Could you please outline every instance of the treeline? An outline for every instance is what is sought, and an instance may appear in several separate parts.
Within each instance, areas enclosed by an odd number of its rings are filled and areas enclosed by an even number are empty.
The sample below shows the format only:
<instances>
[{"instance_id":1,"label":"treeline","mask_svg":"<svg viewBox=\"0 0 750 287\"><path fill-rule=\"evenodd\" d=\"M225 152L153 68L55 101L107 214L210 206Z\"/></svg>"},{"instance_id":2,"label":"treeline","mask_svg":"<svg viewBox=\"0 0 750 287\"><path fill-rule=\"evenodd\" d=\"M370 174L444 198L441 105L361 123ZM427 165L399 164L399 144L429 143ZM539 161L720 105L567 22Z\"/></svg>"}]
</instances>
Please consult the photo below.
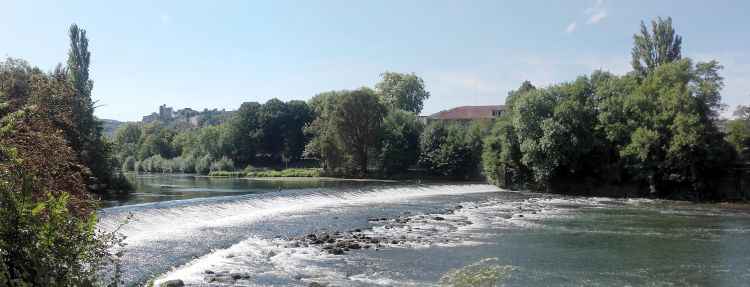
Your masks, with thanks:
<instances>
[{"instance_id":1,"label":"treeline","mask_svg":"<svg viewBox=\"0 0 750 287\"><path fill-rule=\"evenodd\" d=\"M385 72L376 87L324 92L306 102L271 100L265 103L244 103L230 119L221 123L177 133L157 123L130 124L118 130L115 139L118 157L126 170L161 172L194 172L229 171L262 162L310 158L320 160L327 175L347 177L398 177L413 168L445 178L462 179L482 175L490 182L508 188L570 193L672 197L695 199L716 199L718 189L728 170L747 168L750 133L748 108L739 108L734 119L726 123L726 130L720 127L722 77L718 72L723 68L715 61L697 62L681 57L682 38L674 32L670 18L653 20L651 32L643 22L641 32L634 36L631 72L621 75L600 71L563 83L537 88L527 81L518 90L510 92L506 100L507 111L494 120L475 120L469 124L435 121L425 127L417 116L429 95L421 78L411 74Z\"/></svg>"},{"instance_id":2,"label":"treeline","mask_svg":"<svg viewBox=\"0 0 750 287\"><path fill-rule=\"evenodd\" d=\"M295 100L284 102L277 99L272 99L263 104L252 102L243 103L229 120L213 125L209 124L181 131L168 128L159 122L129 123L117 129L114 139L116 156L123 170L154 172L181 172L206 174L212 171L229 171L259 163L280 163L285 160L297 161L303 158L319 159L329 174L336 176L361 177L370 176L373 170L378 175L399 173L414 165L419 158L419 144L422 126L417 115L422 109L423 101L429 97L422 79L413 74L385 72L374 90L369 88L326 92L315 96L307 102Z\"/></svg>"},{"instance_id":3,"label":"treeline","mask_svg":"<svg viewBox=\"0 0 750 287\"><path fill-rule=\"evenodd\" d=\"M211 171L231 171L237 166L247 166L259 158L280 162L284 158L297 160L301 158L307 141L302 128L311 121L311 112L306 102L295 100L284 102L277 99L272 99L263 104L252 102L243 103L230 119L212 124L206 123L202 126L179 130L169 129L157 120L143 123L129 123L117 129L114 139L116 156L122 165L122 170L154 172L178 172L207 174Z\"/></svg>"},{"instance_id":4,"label":"treeline","mask_svg":"<svg viewBox=\"0 0 750 287\"><path fill-rule=\"evenodd\" d=\"M122 284L119 255L110 253L110 249L119 245L121 240L116 233L104 233L96 230L98 202L93 199L91 192L101 193L128 188L127 181L114 177L109 144L101 135L102 123L93 116L94 103L91 99L92 82L88 76L90 56L85 31L74 25L69 30L70 44L67 65L59 64L52 72L44 72L22 60L8 59L0 64L0 286L112 286Z\"/></svg>"},{"instance_id":5,"label":"treeline","mask_svg":"<svg viewBox=\"0 0 750 287\"><path fill-rule=\"evenodd\" d=\"M681 37L674 32L670 18L653 20L651 33L642 22L641 32L634 36L635 43L632 54L633 71L621 76L598 70L589 76L581 76L574 81L537 88L526 82L519 90L510 93L506 103L511 109L495 123L490 137L486 140L483 157L485 173L489 181L508 188L561 192L593 193L614 187L630 187L630 195L687 198L697 200L716 199L718 186L727 169L740 164L736 159L737 151L747 154L747 136L742 140L732 140L735 148L730 145L718 125L721 108L720 91L723 87L723 78L718 74L721 67L716 61L698 62L681 58ZM729 139L739 138L731 128ZM746 125L740 129L747 132L750 128Z\"/></svg>"}]
</instances>

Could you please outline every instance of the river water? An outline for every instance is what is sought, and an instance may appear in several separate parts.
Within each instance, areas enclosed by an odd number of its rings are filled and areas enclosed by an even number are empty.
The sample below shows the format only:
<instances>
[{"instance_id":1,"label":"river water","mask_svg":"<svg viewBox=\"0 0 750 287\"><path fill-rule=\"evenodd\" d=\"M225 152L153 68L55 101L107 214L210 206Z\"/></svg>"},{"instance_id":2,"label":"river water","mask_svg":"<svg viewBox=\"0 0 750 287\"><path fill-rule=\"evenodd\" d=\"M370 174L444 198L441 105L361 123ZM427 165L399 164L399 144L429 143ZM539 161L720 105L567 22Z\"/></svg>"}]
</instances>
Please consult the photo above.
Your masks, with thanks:
<instances>
[{"instance_id":1,"label":"river water","mask_svg":"<svg viewBox=\"0 0 750 287\"><path fill-rule=\"evenodd\" d=\"M304 286L314 281L327 286L428 286L469 281L480 277L495 286L748 286L750 279L750 209L747 205L724 204L695 204L662 200L590 198L504 191L494 186L478 183L407 183L303 179L280 180L217 179L184 175L143 175L138 177L138 193L133 197L114 202L100 212L102 218L99 227L111 231L130 213L134 216L121 230L127 236L124 259L126 281L130 284L156 278L156 282L180 278L189 286ZM309 234L320 235L326 232L332 236L338 232L341 239L366 237L367 248L353 249L334 255L325 246L334 244L315 244L303 238ZM368 244L371 237L380 242Z\"/></svg>"}]
</instances>

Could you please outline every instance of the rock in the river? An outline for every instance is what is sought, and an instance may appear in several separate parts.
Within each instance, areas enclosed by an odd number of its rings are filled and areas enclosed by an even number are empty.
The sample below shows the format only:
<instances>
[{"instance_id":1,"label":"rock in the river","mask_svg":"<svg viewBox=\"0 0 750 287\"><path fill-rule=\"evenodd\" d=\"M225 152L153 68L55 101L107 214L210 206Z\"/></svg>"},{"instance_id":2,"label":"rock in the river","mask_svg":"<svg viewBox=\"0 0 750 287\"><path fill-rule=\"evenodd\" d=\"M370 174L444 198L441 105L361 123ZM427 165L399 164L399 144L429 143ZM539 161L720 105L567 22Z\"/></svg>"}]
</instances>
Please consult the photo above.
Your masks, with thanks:
<instances>
[{"instance_id":1,"label":"rock in the river","mask_svg":"<svg viewBox=\"0 0 750 287\"><path fill-rule=\"evenodd\" d=\"M344 254L344 250L342 248L337 247L330 249L328 252L331 254L337 255L341 255Z\"/></svg>"},{"instance_id":2,"label":"rock in the river","mask_svg":"<svg viewBox=\"0 0 750 287\"><path fill-rule=\"evenodd\" d=\"M440 216L436 216L432 218L437 221L442 221L446 219Z\"/></svg>"},{"instance_id":3,"label":"rock in the river","mask_svg":"<svg viewBox=\"0 0 750 287\"><path fill-rule=\"evenodd\" d=\"M250 278L250 275L247 273L231 273L230 275L229 273L229 278L230 278L234 280L245 279Z\"/></svg>"},{"instance_id":4,"label":"rock in the river","mask_svg":"<svg viewBox=\"0 0 750 287\"><path fill-rule=\"evenodd\" d=\"M324 286L316 282L310 282L308 285L308 287L322 287Z\"/></svg>"},{"instance_id":5,"label":"rock in the river","mask_svg":"<svg viewBox=\"0 0 750 287\"><path fill-rule=\"evenodd\" d=\"M185 286L184 282L180 279L176 279L174 280L169 280L164 282L159 286L162 287L183 287Z\"/></svg>"},{"instance_id":6,"label":"rock in the river","mask_svg":"<svg viewBox=\"0 0 750 287\"><path fill-rule=\"evenodd\" d=\"M215 272L211 270L205 270L204 273L207 274L214 274Z\"/></svg>"},{"instance_id":7,"label":"rock in the river","mask_svg":"<svg viewBox=\"0 0 750 287\"><path fill-rule=\"evenodd\" d=\"M378 239L374 238L370 240L370 243L376 244L380 242Z\"/></svg>"}]
</instances>

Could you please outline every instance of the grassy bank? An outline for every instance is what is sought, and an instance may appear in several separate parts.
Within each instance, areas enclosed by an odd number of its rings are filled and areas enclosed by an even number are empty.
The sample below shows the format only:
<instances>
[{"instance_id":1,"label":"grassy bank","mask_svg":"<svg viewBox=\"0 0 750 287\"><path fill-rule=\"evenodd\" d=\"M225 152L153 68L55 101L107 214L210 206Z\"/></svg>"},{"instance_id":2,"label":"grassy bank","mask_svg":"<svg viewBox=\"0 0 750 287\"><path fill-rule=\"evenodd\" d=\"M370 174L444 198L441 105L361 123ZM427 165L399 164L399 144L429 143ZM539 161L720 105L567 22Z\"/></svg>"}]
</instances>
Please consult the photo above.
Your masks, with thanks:
<instances>
[{"instance_id":1,"label":"grassy bank","mask_svg":"<svg viewBox=\"0 0 750 287\"><path fill-rule=\"evenodd\" d=\"M318 168L289 168L291 169L277 170L256 169L247 171L213 171L209 173L209 176L214 177L319 177L323 176L323 170Z\"/></svg>"}]
</instances>

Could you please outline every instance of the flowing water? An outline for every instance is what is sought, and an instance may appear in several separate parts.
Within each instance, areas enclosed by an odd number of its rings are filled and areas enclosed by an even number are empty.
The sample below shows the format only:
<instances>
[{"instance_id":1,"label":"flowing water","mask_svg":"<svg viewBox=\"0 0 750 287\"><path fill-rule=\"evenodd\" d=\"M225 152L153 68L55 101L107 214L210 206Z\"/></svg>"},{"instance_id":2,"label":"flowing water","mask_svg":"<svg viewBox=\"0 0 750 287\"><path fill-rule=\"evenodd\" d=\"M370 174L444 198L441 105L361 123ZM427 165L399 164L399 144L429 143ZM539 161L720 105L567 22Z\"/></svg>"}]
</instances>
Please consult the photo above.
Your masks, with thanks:
<instances>
[{"instance_id":1,"label":"flowing water","mask_svg":"<svg viewBox=\"0 0 750 287\"><path fill-rule=\"evenodd\" d=\"M586 198L504 191L491 185L462 183L407 183L319 180L283 180L213 179L168 175L152 175L139 177L139 192L135 197L118 201L101 211L103 229L114 229L128 213L134 216L121 230L127 236L124 260L127 283L143 282L153 277L159 282L169 279L181 279L190 286L304 286L313 281L329 286L429 286L464 283L479 278L498 286L624 286L747 286L750 281L750 208L744 205L722 204L693 204L681 202L641 199ZM337 230L344 239L356 235L380 240L365 248L348 250L342 255L334 255L321 244L313 244L301 237L326 232L333 236Z\"/></svg>"}]
</instances>

